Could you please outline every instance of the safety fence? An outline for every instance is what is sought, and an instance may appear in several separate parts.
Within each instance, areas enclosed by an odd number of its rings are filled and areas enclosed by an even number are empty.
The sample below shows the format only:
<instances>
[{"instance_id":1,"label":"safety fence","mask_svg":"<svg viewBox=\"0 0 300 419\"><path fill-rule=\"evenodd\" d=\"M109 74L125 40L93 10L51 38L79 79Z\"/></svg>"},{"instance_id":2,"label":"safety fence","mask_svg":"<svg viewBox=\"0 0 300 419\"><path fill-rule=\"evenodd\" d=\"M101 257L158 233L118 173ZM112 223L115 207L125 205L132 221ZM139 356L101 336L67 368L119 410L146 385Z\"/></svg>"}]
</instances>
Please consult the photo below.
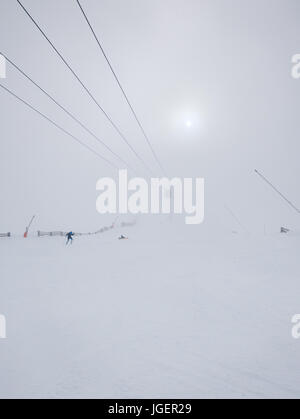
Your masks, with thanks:
<instances>
[{"instance_id":1,"label":"safety fence","mask_svg":"<svg viewBox=\"0 0 300 419\"><path fill-rule=\"evenodd\" d=\"M64 232L60 231L46 232L38 231L37 233L38 237L49 236L53 237L58 236L64 236L67 234Z\"/></svg>"},{"instance_id":2,"label":"safety fence","mask_svg":"<svg viewBox=\"0 0 300 419\"><path fill-rule=\"evenodd\" d=\"M108 231L114 228L115 227L114 223L113 225L106 227L104 227L97 231L93 233L89 233L91 234L95 234L95 235L103 233Z\"/></svg>"},{"instance_id":3,"label":"safety fence","mask_svg":"<svg viewBox=\"0 0 300 419\"><path fill-rule=\"evenodd\" d=\"M116 225L116 220L114 223L109 226L102 227L102 228L94 232L82 233L78 232L73 234L76 236L88 236L101 234L111 230L117 227L125 228L130 227L134 227L132 226L136 225L136 221L130 222L121 222L118 227L118 225ZM59 237L66 236L67 232L59 231L49 231L51 232L38 231L37 233L38 237Z\"/></svg>"},{"instance_id":4,"label":"safety fence","mask_svg":"<svg viewBox=\"0 0 300 419\"><path fill-rule=\"evenodd\" d=\"M62 237L67 235L68 233L69 232L55 231L46 232L42 231L38 231L37 233L38 237ZM112 226L106 227L104 227L99 230L95 232L82 233L78 232L74 232L74 236L87 236L94 235L98 234L103 233L110 230L114 228L113 224Z\"/></svg>"},{"instance_id":5,"label":"safety fence","mask_svg":"<svg viewBox=\"0 0 300 419\"><path fill-rule=\"evenodd\" d=\"M115 228L127 228L132 227L136 225L136 220L132 222L121 222L117 224L117 220L115 220L114 223L109 226L105 226L98 230L93 232L84 233L76 232L73 234L76 236L88 236L101 234L109 231ZM40 238L45 237L64 237L66 236L68 232L62 231L47 231L49 232L38 230L36 235ZM0 233L0 238L14 237L13 236L10 232L9 232L7 233Z\"/></svg>"},{"instance_id":6,"label":"safety fence","mask_svg":"<svg viewBox=\"0 0 300 419\"><path fill-rule=\"evenodd\" d=\"M136 225L136 221L132 221L134 222L121 222L120 225L122 228L131 227L135 226Z\"/></svg>"}]
</instances>

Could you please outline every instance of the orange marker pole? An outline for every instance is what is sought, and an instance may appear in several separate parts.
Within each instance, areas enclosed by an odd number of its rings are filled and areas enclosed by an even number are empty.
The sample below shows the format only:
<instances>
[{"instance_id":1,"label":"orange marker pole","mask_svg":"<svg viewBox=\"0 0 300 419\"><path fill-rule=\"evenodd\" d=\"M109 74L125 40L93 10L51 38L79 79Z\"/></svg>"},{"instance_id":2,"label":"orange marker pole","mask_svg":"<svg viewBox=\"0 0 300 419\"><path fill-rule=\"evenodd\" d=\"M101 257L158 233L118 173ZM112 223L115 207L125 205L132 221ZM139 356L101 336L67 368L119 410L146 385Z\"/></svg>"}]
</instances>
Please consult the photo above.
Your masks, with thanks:
<instances>
[{"instance_id":1,"label":"orange marker pole","mask_svg":"<svg viewBox=\"0 0 300 419\"><path fill-rule=\"evenodd\" d=\"M35 218L35 215L34 215L31 220L29 224L26 229L25 233L24 234L24 238L27 238L28 236L28 234L30 227L32 224Z\"/></svg>"}]
</instances>

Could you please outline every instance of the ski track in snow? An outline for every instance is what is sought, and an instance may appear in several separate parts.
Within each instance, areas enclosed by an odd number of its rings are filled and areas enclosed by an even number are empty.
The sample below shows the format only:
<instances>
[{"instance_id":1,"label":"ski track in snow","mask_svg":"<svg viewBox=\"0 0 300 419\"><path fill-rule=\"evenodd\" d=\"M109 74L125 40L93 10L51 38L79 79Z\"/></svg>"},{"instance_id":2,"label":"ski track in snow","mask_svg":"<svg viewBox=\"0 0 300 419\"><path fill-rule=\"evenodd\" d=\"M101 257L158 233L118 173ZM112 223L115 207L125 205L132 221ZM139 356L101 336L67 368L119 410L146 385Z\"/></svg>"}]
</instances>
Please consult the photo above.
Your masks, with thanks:
<instances>
[{"instance_id":1,"label":"ski track in snow","mask_svg":"<svg viewBox=\"0 0 300 419\"><path fill-rule=\"evenodd\" d=\"M266 237L235 235L201 234L201 229L183 228L177 231L169 226L147 229L140 227L128 230L129 240L117 241L118 231L112 231L100 236L76 238L72 246L66 247L63 238L0 239L0 313L5 314L7 321L7 340L0 340L0 397L111 397L115 398L164 397L180 398L221 397L298 397L300 386L300 341L291 338L291 317L300 311L300 261L299 256L300 236L275 235Z\"/></svg>"}]
</instances>

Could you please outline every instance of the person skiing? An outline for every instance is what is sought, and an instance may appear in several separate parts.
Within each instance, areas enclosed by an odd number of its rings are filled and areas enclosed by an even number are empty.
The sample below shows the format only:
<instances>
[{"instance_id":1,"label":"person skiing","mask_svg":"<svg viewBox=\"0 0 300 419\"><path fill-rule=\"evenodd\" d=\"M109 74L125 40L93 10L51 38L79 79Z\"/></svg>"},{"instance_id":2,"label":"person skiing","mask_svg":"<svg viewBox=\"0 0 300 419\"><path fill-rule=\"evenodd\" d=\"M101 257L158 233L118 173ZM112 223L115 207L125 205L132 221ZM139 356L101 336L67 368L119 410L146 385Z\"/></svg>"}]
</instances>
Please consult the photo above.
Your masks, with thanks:
<instances>
[{"instance_id":1,"label":"person skiing","mask_svg":"<svg viewBox=\"0 0 300 419\"><path fill-rule=\"evenodd\" d=\"M129 239L123 235L122 234L119 238L119 240L120 240Z\"/></svg>"},{"instance_id":2,"label":"person skiing","mask_svg":"<svg viewBox=\"0 0 300 419\"><path fill-rule=\"evenodd\" d=\"M71 244L73 243L73 239L74 233L72 232L70 232L66 234L67 240L66 244L67 246L70 242Z\"/></svg>"}]
</instances>

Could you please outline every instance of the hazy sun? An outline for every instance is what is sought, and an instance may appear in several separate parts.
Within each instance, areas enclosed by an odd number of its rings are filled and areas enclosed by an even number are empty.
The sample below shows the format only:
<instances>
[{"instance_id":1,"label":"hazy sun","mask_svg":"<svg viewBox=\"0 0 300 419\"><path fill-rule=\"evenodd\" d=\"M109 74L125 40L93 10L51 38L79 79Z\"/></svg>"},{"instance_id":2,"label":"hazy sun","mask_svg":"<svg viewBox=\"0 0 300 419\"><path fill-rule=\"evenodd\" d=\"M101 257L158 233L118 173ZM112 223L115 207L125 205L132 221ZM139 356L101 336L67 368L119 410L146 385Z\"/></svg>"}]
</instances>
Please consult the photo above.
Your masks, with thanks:
<instances>
[{"instance_id":1,"label":"hazy sun","mask_svg":"<svg viewBox=\"0 0 300 419\"><path fill-rule=\"evenodd\" d=\"M202 110L199 106L193 106L178 106L174 107L170 113L171 129L176 139L177 137L182 141L186 142L187 140L191 142L198 139L203 132L203 120L204 116Z\"/></svg>"}]
</instances>

